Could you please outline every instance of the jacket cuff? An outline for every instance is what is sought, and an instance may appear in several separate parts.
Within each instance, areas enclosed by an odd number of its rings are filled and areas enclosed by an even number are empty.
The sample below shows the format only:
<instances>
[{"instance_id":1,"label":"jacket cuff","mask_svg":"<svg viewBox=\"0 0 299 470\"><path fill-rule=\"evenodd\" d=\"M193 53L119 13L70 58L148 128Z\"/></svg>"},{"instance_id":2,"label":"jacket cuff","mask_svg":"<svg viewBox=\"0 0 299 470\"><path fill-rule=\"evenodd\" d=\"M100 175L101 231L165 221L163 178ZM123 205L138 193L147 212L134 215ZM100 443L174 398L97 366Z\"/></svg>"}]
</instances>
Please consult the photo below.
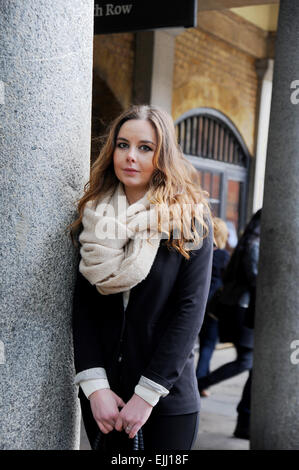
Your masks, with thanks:
<instances>
[{"instance_id":1,"label":"jacket cuff","mask_svg":"<svg viewBox=\"0 0 299 470\"><path fill-rule=\"evenodd\" d=\"M98 390L105 389L110 389L109 383L107 379L90 379L92 380L87 380L80 382L80 385L87 399L89 399L89 396L94 392Z\"/></svg>"},{"instance_id":2,"label":"jacket cuff","mask_svg":"<svg viewBox=\"0 0 299 470\"><path fill-rule=\"evenodd\" d=\"M161 397L165 397L169 392L168 390L159 384L141 375L139 382L136 386L134 392L143 399L151 405L154 406L156 405Z\"/></svg>"},{"instance_id":3,"label":"jacket cuff","mask_svg":"<svg viewBox=\"0 0 299 470\"><path fill-rule=\"evenodd\" d=\"M87 380L96 379L106 379L107 381L107 377L105 369L101 367L97 367L99 368L92 368L84 370L77 374L76 375L74 381L75 384L78 385L83 381Z\"/></svg>"}]
</instances>

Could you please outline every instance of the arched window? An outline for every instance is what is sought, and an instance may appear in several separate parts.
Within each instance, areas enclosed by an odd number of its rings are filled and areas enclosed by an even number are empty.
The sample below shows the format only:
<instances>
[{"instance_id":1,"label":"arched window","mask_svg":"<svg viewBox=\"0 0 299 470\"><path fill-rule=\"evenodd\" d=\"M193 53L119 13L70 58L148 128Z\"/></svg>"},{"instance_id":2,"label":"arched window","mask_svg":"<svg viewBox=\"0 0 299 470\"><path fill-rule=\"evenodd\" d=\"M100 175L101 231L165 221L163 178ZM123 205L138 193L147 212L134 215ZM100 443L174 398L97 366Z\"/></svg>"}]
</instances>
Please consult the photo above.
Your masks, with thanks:
<instances>
[{"instance_id":1,"label":"arched window","mask_svg":"<svg viewBox=\"0 0 299 470\"><path fill-rule=\"evenodd\" d=\"M187 112L175 121L177 137L185 156L190 160L200 173L202 187L209 192L209 198L213 214L225 220L229 225L233 224L238 237L246 222L246 211L250 160L250 155L244 142L236 127L229 118L219 111L211 108L197 108Z\"/></svg>"}]
</instances>

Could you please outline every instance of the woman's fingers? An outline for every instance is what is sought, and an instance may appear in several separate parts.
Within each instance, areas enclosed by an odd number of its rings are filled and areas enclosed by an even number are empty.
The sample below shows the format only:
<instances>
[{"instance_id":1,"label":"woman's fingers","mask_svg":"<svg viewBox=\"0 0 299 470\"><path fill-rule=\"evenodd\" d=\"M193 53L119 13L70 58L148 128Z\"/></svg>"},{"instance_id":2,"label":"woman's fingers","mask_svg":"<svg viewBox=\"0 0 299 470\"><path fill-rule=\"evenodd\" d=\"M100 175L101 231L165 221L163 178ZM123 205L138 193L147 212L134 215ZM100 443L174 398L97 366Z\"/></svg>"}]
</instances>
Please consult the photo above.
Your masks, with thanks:
<instances>
[{"instance_id":1,"label":"woman's fingers","mask_svg":"<svg viewBox=\"0 0 299 470\"><path fill-rule=\"evenodd\" d=\"M115 425L113 424L115 423L114 419L111 418L110 420L101 418L100 420L99 417L96 421L102 432L108 433L112 431L113 430Z\"/></svg>"},{"instance_id":2,"label":"woman's fingers","mask_svg":"<svg viewBox=\"0 0 299 470\"><path fill-rule=\"evenodd\" d=\"M110 432L107 428L102 422L98 421L97 422L99 429L100 427L101 432L105 433L103 434L108 434Z\"/></svg>"},{"instance_id":3,"label":"woman's fingers","mask_svg":"<svg viewBox=\"0 0 299 470\"><path fill-rule=\"evenodd\" d=\"M106 434L110 432L114 429L120 413L119 408L125 406L124 401L116 394L112 390L102 389L93 393L90 400L91 408L94 418L98 424L99 428ZM121 421L118 426L122 430L122 417Z\"/></svg>"},{"instance_id":4,"label":"woman's fingers","mask_svg":"<svg viewBox=\"0 0 299 470\"><path fill-rule=\"evenodd\" d=\"M132 439L132 437L133 439L141 427L139 424L135 424L131 429L128 434L128 437Z\"/></svg>"},{"instance_id":5,"label":"woman's fingers","mask_svg":"<svg viewBox=\"0 0 299 470\"><path fill-rule=\"evenodd\" d=\"M104 422L104 424L105 428L109 431L107 432L111 432L114 428L114 425L113 425L108 422Z\"/></svg>"},{"instance_id":6,"label":"woman's fingers","mask_svg":"<svg viewBox=\"0 0 299 470\"><path fill-rule=\"evenodd\" d=\"M116 421L115 426L114 426L117 431L121 431L123 428L123 421L121 416L119 415Z\"/></svg>"}]
</instances>

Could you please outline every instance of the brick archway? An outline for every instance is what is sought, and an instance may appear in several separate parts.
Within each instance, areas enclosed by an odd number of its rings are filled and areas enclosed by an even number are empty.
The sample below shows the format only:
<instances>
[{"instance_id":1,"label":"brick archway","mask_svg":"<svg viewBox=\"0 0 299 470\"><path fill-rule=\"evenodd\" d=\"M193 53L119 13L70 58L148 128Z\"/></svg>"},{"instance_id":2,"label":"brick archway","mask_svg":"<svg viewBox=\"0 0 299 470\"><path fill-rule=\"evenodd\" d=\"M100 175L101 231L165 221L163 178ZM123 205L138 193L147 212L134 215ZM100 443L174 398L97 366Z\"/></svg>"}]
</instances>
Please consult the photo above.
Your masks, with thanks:
<instances>
[{"instance_id":1,"label":"brick archway","mask_svg":"<svg viewBox=\"0 0 299 470\"><path fill-rule=\"evenodd\" d=\"M220 111L212 108L195 108L185 113L175 121L178 140L185 155L194 165L198 170L201 176L201 185L209 194L209 199L214 216L220 217L230 224L233 231L239 236L246 223L246 214L249 174L251 158L243 138L232 121Z\"/></svg>"}]
</instances>

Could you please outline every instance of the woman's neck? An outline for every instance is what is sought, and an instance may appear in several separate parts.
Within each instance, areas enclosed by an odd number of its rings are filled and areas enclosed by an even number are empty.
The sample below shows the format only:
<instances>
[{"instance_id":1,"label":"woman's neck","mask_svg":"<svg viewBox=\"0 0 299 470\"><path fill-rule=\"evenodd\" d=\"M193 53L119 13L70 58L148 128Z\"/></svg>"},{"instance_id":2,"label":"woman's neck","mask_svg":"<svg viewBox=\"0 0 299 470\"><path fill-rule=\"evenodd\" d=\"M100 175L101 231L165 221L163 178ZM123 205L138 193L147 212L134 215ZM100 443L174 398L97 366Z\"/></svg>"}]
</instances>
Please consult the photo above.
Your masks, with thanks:
<instances>
[{"instance_id":1,"label":"woman's neck","mask_svg":"<svg viewBox=\"0 0 299 470\"><path fill-rule=\"evenodd\" d=\"M139 190L134 188L130 188L125 186L124 189L129 205L131 205L138 201L139 200L146 194L146 190Z\"/></svg>"}]
</instances>

